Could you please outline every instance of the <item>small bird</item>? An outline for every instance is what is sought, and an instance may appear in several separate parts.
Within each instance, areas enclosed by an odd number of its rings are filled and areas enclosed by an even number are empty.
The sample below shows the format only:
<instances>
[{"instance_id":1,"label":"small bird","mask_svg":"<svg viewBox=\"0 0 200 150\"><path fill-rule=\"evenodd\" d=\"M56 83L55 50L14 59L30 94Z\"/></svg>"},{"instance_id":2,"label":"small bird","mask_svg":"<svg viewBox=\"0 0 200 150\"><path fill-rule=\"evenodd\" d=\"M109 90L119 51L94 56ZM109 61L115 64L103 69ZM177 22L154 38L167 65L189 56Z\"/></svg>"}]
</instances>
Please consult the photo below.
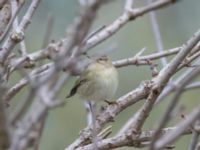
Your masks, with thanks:
<instances>
[{"instance_id":1,"label":"small bird","mask_svg":"<svg viewBox=\"0 0 200 150\"><path fill-rule=\"evenodd\" d=\"M77 93L79 94L82 99L89 101L97 102L98 101L110 100L114 95L117 89L118 85L118 73L116 68L115 68L110 60L107 56L100 56L102 57L96 59L94 62L90 63L87 67L83 72L75 83L74 87L71 90L67 98L69 98Z\"/></svg>"},{"instance_id":2,"label":"small bird","mask_svg":"<svg viewBox=\"0 0 200 150\"><path fill-rule=\"evenodd\" d=\"M93 150L98 150L98 146L97 133L95 125L96 115L96 111L93 104L99 101L104 101L108 102L114 95L117 89L118 85L118 74L117 70L113 65L110 59L109 60L107 56L102 56L98 58L95 61L90 63L83 72L75 83L74 87L71 90L68 96L66 97L68 98L78 93L82 99L87 101L89 105L89 109L91 114L91 119L89 119L92 125L92 141L94 145Z\"/></svg>"}]
</instances>

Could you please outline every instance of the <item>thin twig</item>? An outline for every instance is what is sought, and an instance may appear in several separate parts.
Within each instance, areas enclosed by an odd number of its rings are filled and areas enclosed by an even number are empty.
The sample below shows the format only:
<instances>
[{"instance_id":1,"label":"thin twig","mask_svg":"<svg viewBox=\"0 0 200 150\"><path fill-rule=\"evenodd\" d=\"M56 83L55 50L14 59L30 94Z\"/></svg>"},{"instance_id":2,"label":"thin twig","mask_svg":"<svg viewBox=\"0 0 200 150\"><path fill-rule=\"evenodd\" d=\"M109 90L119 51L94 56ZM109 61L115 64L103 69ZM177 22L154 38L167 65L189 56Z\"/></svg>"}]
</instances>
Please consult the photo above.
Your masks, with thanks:
<instances>
[{"instance_id":1,"label":"thin twig","mask_svg":"<svg viewBox=\"0 0 200 150\"><path fill-rule=\"evenodd\" d=\"M116 66L114 67L118 67L118 68L130 65L149 65L149 62L157 59L161 59L159 58L170 56L178 53L181 49L181 47L176 47L178 48L175 48L167 50L160 52L155 53L144 56L132 57L120 60L115 61L112 63Z\"/></svg>"},{"instance_id":2,"label":"thin twig","mask_svg":"<svg viewBox=\"0 0 200 150\"><path fill-rule=\"evenodd\" d=\"M198 142L199 137L199 133L198 132L194 130L192 134L191 142L189 146L188 150L195 150L196 146Z\"/></svg>"},{"instance_id":3,"label":"thin twig","mask_svg":"<svg viewBox=\"0 0 200 150\"><path fill-rule=\"evenodd\" d=\"M39 146L42 135L42 134L45 124L48 114L48 112L46 112L46 114L45 112L43 116L42 116L40 124L39 123L38 135L35 139L34 146L33 145L33 150L39 150Z\"/></svg>"},{"instance_id":4,"label":"thin twig","mask_svg":"<svg viewBox=\"0 0 200 150\"><path fill-rule=\"evenodd\" d=\"M46 29L45 32L42 45L42 49L44 49L48 44L51 38L52 30L53 32L54 19L52 15L50 13L47 18L47 25L45 29Z\"/></svg>"},{"instance_id":5,"label":"thin twig","mask_svg":"<svg viewBox=\"0 0 200 150\"><path fill-rule=\"evenodd\" d=\"M158 52L162 52L164 48L161 35L158 23L157 18L155 11L153 11L148 14L150 14L150 18L152 29L154 34L155 42L156 40L156 45ZM164 57L163 57L159 60L161 60L161 63L163 67L167 64L167 59ZM149 5L151 3L154 1L154 0L147 0Z\"/></svg>"},{"instance_id":6,"label":"thin twig","mask_svg":"<svg viewBox=\"0 0 200 150\"><path fill-rule=\"evenodd\" d=\"M25 42L23 39L20 43L20 49L21 47L20 52L22 56L26 56L27 54L27 52ZM18 10L18 9L22 8L20 6L22 5L18 6L19 1L18 3L16 0L12 0L12 4L11 2L12 6L12 10L17 13L16 14L17 14ZM16 17L13 23L13 31L17 28L19 24L18 21L18 17L16 16ZM11 16L15 16L15 14L14 14Z\"/></svg>"}]
</instances>

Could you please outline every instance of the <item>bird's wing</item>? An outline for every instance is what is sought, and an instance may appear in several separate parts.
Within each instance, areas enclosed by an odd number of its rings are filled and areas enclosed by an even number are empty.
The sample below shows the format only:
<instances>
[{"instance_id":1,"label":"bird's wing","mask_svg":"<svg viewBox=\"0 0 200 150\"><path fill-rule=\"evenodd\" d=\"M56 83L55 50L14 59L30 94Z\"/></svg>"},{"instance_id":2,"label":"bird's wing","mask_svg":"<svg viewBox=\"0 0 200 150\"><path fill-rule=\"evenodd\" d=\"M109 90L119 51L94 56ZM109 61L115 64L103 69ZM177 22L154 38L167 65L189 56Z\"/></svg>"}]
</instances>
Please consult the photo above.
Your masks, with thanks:
<instances>
[{"instance_id":1,"label":"bird's wing","mask_svg":"<svg viewBox=\"0 0 200 150\"><path fill-rule=\"evenodd\" d=\"M73 96L77 93L77 89L86 82L87 82L87 79L83 78L80 77L76 82L74 86L71 90L70 93L65 97L68 98L69 98Z\"/></svg>"}]
</instances>

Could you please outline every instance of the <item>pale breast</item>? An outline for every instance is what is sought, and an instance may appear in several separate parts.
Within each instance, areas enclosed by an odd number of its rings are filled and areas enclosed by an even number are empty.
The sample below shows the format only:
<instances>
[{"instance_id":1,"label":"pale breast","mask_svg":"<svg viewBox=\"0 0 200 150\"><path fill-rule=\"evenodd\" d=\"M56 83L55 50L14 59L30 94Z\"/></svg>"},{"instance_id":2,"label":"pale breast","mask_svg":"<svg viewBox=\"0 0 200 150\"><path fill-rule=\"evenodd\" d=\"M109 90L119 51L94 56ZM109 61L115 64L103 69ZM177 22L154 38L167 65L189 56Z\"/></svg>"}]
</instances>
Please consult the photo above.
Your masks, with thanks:
<instances>
[{"instance_id":1,"label":"pale breast","mask_svg":"<svg viewBox=\"0 0 200 150\"><path fill-rule=\"evenodd\" d=\"M99 90L95 90L92 97L97 101L104 100L110 100L114 95L117 89L118 85L118 75L116 70L114 69L116 68L110 68L112 69L107 69L104 71L105 72L96 76L97 79L95 80L99 83L96 84L96 88L94 88Z\"/></svg>"},{"instance_id":2,"label":"pale breast","mask_svg":"<svg viewBox=\"0 0 200 150\"><path fill-rule=\"evenodd\" d=\"M88 76L89 76L91 80L88 81L84 84L79 87L78 92L80 96L87 100L96 101L106 100L110 100L112 99L117 89L118 85L118 73L116 69L117 68L111 67L113 66L105 67L104 65L98 64L95 65L91 65L88 69L89 69L89 73Z\"/></svg>"}]
</instances>

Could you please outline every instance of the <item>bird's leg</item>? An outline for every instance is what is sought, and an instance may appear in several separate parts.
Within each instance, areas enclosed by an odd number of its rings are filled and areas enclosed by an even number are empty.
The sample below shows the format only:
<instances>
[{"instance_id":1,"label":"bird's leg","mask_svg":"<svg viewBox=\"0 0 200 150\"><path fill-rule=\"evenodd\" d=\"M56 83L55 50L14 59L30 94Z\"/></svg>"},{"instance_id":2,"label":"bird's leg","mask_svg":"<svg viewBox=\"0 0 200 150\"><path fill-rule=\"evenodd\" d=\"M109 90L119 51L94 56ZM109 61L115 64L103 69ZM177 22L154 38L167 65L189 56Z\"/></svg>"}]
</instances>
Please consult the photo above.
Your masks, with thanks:
<instances>
[{"instance_id":1,"label":"bird's leg","mask_svg":"<svg viewBox=\"0 0 200 150\"><path fill-rule=\"evenodd\" d=\"M88 101L85 101L84 103L86 110L87 120L87 124L88 126L92 125L92 116L90 108L90 105Z\"/></svg>"},{"instance_id":2,"label":"bird's leg","mask_svg":"<svg viewBox=\"0 0 200 150\"><path fill-rule=\"evenodd\" d=\"M89 106L91 114L92 125L91 123L92 127L92 136L93 150L98 150L98 143L97 132L95 123L96 119L96 109L94 104L90 101L88 101Z\"/></svg>"}]
</instances>

